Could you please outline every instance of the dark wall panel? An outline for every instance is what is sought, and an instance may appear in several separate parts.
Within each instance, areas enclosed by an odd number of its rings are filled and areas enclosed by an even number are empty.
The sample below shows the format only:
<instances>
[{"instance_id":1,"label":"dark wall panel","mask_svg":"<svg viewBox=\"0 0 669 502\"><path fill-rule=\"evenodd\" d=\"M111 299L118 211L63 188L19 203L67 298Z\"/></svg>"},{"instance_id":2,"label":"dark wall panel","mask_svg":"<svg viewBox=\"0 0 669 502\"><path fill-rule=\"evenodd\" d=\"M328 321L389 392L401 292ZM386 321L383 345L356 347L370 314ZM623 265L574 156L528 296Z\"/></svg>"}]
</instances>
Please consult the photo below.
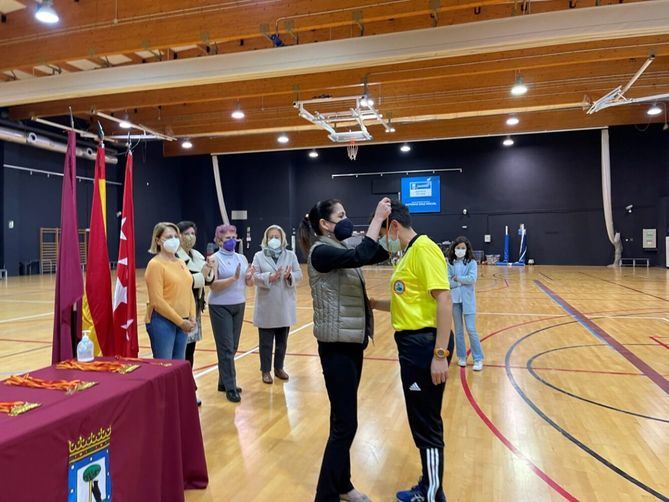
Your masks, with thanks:
<instances>
[{"instance_id":1,"label":"dark wall panel","mask_svg":"<svg viewBox=\"0 0 669 502\"><path fill-rule=\"evenodd\" d=\"M414 227L439 242L464 234L472 240L474 247L490 254L502 253L504 226L508 225L512 233L512 258L517 257L517 228L522 222L528 227L528 256L540 264L603 265L610 263L614 253L606 235L602 210L599 130L518 136L513 148L502 148L499 137L414 143L408 156L399 152L399 145L361 145L356 162L348 161L344 147L321 149L319 159L310 159L304 151L218 156L227 211L247 210L248 221L235 221L242 239L250 226L252 240L245 252L250 259L257 250L265 227L279 223L290 235L316 201L334 196L342 200L355 225L363 230L380 196L398 191L405 170L461 168L463 172L434 173L441 177L441 213L414 216ZM666 199L669 195L669 134L657 126L641 130L634 127L618 127L611 130L612 187L615 225L624 238L624 256L648 256L653 264L664 264L664 237L669 229ZM139 267L146 265L152 228L156 222L189 219L199 224L198 249L204 252L221 220L209 156L163 158L160 144L152 143L135 149L135 190L137 261ZM2 170L3 261L12 274L17 272L19 262L38 258L39 226L59 226L61 178ZM63 155L6 143L1 147L4 163L62 172ZM122 187L108 187L108 219L110 258L116 260ZM84 182L78 184L80 227L88 226L92 185ZM642 228L658 228L658 250L650 252L641 248ZM109 179L122 180L126 158L121 156L118 166L107 166ZM395 175L332 178L332 174L350 174L393 170ZM78 174L92 177L93 163L77 159ZM12 232L6 226L11 218L17 224ZM484 243L484 234L492 235L492 243ZM624 209L629 203L635 206L630 214Z\"/></svg>"},{"instance_id":2,"label":"dark wall panel","mask_svg":"<svg viewBox=\"0 0 669 502\"><path fill-rule=\"evenodd\" d=\"M3 250L6 267L11 275L19 274L19 264L39 260L39 227L60 227L62 177L3 168ZM146 252L154 223L163 219L178 219L181 215L181 172L175 162L162 159L160 144L155 144L137 149L135 157L135 204L138 266L144 266L150 257ZM2 148L4 155L4 164L37 169L63 174L64 155L13 143L4 143ZM107 184L107 216L108 248L110 259L115 261L117 257L120 223L119 213L122 206L123 186ZM77 186L78 228L89 228L93 185L91 181L79 181ZM117 165L106 165L107 180L122 182L125 168L125 157L121 156ZM77 175L92 178L94 174L94 162L77 158ZM14 220L14 229L8 229L9 220Z\"/></svg>"}]
</instances>

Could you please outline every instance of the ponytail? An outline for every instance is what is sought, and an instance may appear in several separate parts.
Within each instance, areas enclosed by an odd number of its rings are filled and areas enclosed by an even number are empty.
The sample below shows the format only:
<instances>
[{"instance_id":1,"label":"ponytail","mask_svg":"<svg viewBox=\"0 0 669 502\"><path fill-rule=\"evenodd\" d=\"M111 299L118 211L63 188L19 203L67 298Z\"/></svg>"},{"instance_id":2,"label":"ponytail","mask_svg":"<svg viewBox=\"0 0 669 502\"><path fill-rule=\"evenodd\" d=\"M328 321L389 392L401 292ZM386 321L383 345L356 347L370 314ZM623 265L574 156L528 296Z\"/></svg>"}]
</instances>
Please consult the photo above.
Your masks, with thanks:
<instances>
[{"instance_id":1,"label":"ponytail","mask_svg":"<svg viewBox=\"0 0 669 502\"><path fill-rule=\"evenodd\" d=\"M308 213L302 220L298 227L297 233L298 243L299 246L304 255L307 256L316 236L311 227Z\"/></svg>"},{"instance_id":2,"label":"ponytail","mask_svg":"<svg viewBox=\"0 0 669 502\"><path fill-rule=\"evenodd\" d=\"M320 219L329 220L332 214L335 205L342 203L336 199L329 199L319 202L311 208L309 212L302 220L298 228L297 234L300 248L305 255L308 255L310 249L317 237L323 234L320 225Z\"/></svg>"}]
</instances>

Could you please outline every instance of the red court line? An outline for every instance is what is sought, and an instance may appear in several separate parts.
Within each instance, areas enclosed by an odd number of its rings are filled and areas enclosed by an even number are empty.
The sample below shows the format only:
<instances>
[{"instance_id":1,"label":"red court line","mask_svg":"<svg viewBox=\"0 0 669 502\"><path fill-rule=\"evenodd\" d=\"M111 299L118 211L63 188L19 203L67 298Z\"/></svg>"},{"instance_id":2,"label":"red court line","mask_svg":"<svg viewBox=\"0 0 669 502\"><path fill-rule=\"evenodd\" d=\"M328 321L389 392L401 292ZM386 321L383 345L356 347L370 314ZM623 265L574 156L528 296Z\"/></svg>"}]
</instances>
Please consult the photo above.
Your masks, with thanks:
<instances>
[{"instance_id":1,"label":"red court line","mask_svg":"<svg viewBox=\"0 0 669 502\"><path fill-rule=\"evenodd\" d=\"M565 490L534 464L517 448L512 444L487 416L479 406L470 389L467 379L466 372L466 368L460 368L460 377L462 386L465 394L470 404L480 418L484 423L503 444L517 457L524 461L533 472L545 482L568 500L573 501L578 501L575 497ZM555 317L544 317L523 322L508 326L500 329L487 335L479 340L482 342L496 335L515 328L531 324L548 320L555 320ZM601 311L592 313L609 313L636 312L632 310L625 311L620 309L611 311Z\"/></svg>"},{"instance_id":2,"label":"red court line","mask_svg":"<svg viewBox=\"0 0 669 502\"><path fill-rule=\"evenodd\" d=\"M576 502L579 500L561 486L535 464L530 459L511 443L508 439L495 425L482 410L479 406L472 393L467 381L465 368L460 368L460 378L464 392L471 406L484 423L493 433L512 453L526 464L528 468L534 472L537 476L567 500Z\"/></svg>"},{"instance_id":3,"label":"red court line","mask_svg":"<svg viewBox=\"0 0 669 502\"><path fill-rule=\"evenodd\" d=\"M664 301L669 303L669 299L651 294L644 291L640 290L612 281L605 279L600 278L596 276L582 272L579 272L580 274L597 279L598 280L612 284L630 290Z\"/></svg>"},{"instance_id":4,"label":"red court line","mask_svg":"<svg viewBox=\"0 0 669 502\"><path fill-rule=\"evenodd\" d=\"M556 293L539 281L534 281L536 285L557 303L577 321L595 336L606 343L640 371L644 374L667 394L669 394L669 381L621 343L578 310L563 299Z\"/></svg>"},{"instance_id":5,"label":"red court line","mask_svg":"<svg viewBox=\"0 0 669 502\"><path fill-rule=\"evenodd\" d=\"M656 337L651 336L650 338L655 342L664 347L667 349L669 349L669 345L668 345L664 343Z\"/></svg>"},{"instance_id":6,"label":"red court line","mask_svg":"<svg viewBox=\"0 0 669 502\"><path fill-rule=\"evenodd\" d=\"M482 293L496 291L509 288L509 284L507 280L508 279L503 279L505 286L500 287L496 288L489 289L483 290L478 290L477 288L477 293ZM499 280L495 278L494 280Z\"/></svg>"},{"instance_id":7,"label":"red court line","mask_svg":"<svg viewBox=\"0 0 669 502\"><path fill-rule=\"evenodd\" d=\"M371 356L373 357L363 357L364 360L370 360L390 362L396 362L399 360L396 358L389 358L377 357ZM287 352L285 356L310 357L319 357L318 354L312 353L293 353ZM217 363L213 363L208 365L193 369L194 372L213 367L217 365ZM258 353L257 349L250 353Z\"/></svg>"}]
</instances>

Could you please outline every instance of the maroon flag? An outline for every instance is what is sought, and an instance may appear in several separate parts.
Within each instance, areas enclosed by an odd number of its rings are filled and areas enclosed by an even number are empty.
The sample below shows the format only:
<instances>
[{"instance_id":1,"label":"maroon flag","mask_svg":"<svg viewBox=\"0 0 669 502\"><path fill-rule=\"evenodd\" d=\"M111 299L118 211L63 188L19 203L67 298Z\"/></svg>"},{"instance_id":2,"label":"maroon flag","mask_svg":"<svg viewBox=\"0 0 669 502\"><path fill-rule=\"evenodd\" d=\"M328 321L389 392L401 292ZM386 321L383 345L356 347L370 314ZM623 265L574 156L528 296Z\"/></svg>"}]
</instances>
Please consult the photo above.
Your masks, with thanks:
<instances>
[{"instance_id":1,"label":"maroon flag","mask_svg":"<svg viewBox=\"0 0 669 502\"><path fill-rule=\"evenodd\" d=\"M81 269L77 217L76 194L76 143L74 131L69 131L67 148L65 160L61 202L61 235L59 243L57 264L52 355L52 362L56 363L73 357L76 343L81 329L81 301L83 294L83 281Z\"/></svg>"},{"instance_id":2,"label":"maroon flag","mask_svg":"<svg viewBox=\"0 0 669 502\"><path fill-rule=\"evenodd\" d=\"M114 343L116 354L127 357L138 357L138 343L136 297L134 213L133 192L133 153L129 151L127 155L124 183L124 189L119 250L117 266L117 275L113 305Z\"/></svg>"}]
</instances>

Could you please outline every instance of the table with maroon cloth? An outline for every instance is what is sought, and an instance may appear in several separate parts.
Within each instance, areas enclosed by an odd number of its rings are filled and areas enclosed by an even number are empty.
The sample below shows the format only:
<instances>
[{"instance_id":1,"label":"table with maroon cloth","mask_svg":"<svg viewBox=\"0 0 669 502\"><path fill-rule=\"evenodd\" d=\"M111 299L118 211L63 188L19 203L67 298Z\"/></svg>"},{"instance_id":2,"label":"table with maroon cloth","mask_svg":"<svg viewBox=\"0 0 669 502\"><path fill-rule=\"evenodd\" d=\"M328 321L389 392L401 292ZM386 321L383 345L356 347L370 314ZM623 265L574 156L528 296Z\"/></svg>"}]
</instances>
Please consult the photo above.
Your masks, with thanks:
<instances>
[{"instance_id":1,"label":"table with maroon cloth","mask_svg":"<svg viewBox=\"0 0 669 502\"><path fill-rule=\"evenodd\" d=\"M129 501L184 501L184 489L203 489L209 484L191 366L185 361L171 361L170 367L139 363L140 367L133 372L125 374L57 369L53 366L29 373L34 377L50 380L82 380L99 382L94 387L69 395L62 391L11 386L0 382L0 401L24 401L41 403L40 407L17 416L0 413L0 501L55 501L78 500L68 483L71 456L68 444L102 431L109 431L107 454L109 483L102 489L110 492L102 500ZM96 466L92 473L100 472Z\"/></svg>"}]
</instances>

